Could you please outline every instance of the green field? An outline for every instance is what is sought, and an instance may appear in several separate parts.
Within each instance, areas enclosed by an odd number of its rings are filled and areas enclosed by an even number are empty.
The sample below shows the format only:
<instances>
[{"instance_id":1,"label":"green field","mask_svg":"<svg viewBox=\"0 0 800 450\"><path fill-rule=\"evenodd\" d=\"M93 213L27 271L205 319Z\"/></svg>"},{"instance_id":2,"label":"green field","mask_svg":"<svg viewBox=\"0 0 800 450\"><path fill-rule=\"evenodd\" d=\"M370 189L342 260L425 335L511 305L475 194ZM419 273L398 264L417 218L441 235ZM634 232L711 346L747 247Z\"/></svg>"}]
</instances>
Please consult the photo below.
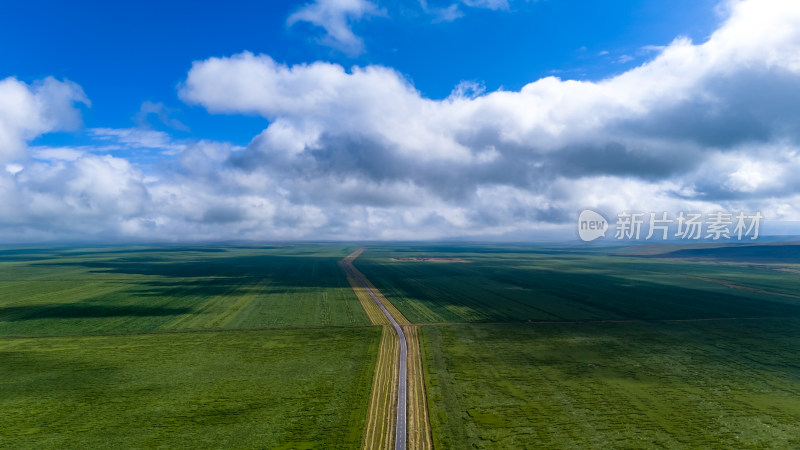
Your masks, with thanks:
<instances>
[{"instance_id":1,"label":"green field","mask_svg":"<svg viewBox=\"0 0 800 450\"><path fill-rule=\"evenodd\" d=\"M381 329L372 327L337 262L357 247L342 245L295 245L268 248L227 247L69 248L0 250L0 448L181 447L357 448L361 443Z\"/></svg>"},{"instance_id":2,"label":"green field","mask_svg":"<svg viewBox=\"0 0 800 450\"><path fill-rule=\"evenodd\" d=\"M353 263L418 330L434 448L627 447L800 447L800 247L795 246L614 248L582 246L382 244L369 246ZM293 244L270 247L243 247L7 248L0 253L0 448L173 447L359 448L362 440L382 328L371 325L338 262L360 246L343 244ZM458 261L427 260L423 258L454 258Z\"/></svg>"},{"instance_id":3,"label":"green field","mask_svg":"<svg viewBox=\"0 0 800 450\"><path fill-rule=\"evenodd\" d=\"M117 336L60 337L0 339L0 448L137 448L158 446L188 448L253 447L262 448L356 448L360 445L381 329L374 327L355 328L169 333Z\"/></svg>"},{"instance_id":4,"label":"green field","mask_svg":"<svg viewBox=\"0 0 800 450\"><path fill-rule=\"evenodd\" d=\"M532 324L423 326L421 335L434 448L799 448L800 438L800 320L772 320L617 324Z\"/></svg>"},{"instance_id":5,"label":"green field","mask_svg":"<svg viewBox=\"0 0 800 450\"><path fill-rule=\"evenodd\" d=\"M111 333L187 329L275 328L285 327L370 324L337 262L356 247L339 245L294 245L277 248L230 248L200 247L192 248L24 249L0 251L0 335L24 336L54 334Z\"/></svg>"},{"instance_id":6,"label":"green field","mask_svg":"<svg viewBox=\"0 0 800 450\"><path fill-rule=\"evenodd\" d=\"M371 247L354 263L408 319L416 323L430 323L419 328L434 448L637 448L680 447L723 448L762 447L795 448L800 446L800 266L800 247L771 246L731 249L630 248L420 244ZM457 261L428 260L424 258L453 258Z\"/></svg>"},{"instance_id":7,"label":"green field","mask_svg":"<svg viewBox=\"0 0 800 450\"><path fill-rule=\"evenodd\" d=\"M646 320L733 317L800 317L800 276L795 265L772 266L680 260L614 254L617 249L588 249L584 247L552 247L476 245L468 246L418 245L414 246L386 246L367 249L354 263L412 323L567 321L608 320ZM469 262L394 261L398 257L457 257ZM788 267L796 273L780 270Z\"/></svg>"}]
</instances>

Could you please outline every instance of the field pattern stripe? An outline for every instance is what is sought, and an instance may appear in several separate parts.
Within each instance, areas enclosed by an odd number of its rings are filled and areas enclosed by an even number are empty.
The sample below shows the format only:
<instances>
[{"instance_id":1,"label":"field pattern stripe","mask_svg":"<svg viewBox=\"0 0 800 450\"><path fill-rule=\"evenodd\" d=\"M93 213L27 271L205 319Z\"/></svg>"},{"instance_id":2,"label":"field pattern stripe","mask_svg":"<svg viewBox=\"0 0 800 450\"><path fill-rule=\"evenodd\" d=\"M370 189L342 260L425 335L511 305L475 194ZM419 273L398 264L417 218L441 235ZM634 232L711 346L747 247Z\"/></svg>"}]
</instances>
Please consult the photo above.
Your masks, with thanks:
<instances>
[{"instance_id":1,"label":"field pattern stripe","mask_svg":"<svg viewBox=\"0 0 800 450\"><path fill-rule=\"evenodd\" d=\"M409 407L409 448L428 450L433 448L431 429L428 413L426 392L419 337L419 328L413 325L404 327L407 336L409 347L409 390L410 394Z\"/></svg>"},{"instance_id":2,"label":"field pattern stripe","mask_svg":"<svg viewBox=\"0 0 800 450\"><path fill-rule=\"evenodd\" d=\"M396 336L390 327L383 327L383 330L375 372L373 379L373 384L362 441L362 449L391 449L391 438L394 432L392 414L394 410L395 386L393 376L396 372L395 367L397 359L397 341Z\"/></svg>"}]
</instances>

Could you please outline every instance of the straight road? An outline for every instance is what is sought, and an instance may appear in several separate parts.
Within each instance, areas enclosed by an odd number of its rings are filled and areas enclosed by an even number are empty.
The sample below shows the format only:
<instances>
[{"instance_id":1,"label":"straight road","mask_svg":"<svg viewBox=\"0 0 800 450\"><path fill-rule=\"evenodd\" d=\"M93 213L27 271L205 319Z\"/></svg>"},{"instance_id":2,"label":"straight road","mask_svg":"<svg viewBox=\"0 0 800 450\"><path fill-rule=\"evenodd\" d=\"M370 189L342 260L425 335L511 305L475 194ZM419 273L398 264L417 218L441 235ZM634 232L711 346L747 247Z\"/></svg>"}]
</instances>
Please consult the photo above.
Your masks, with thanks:
<instances>
[{"instance_id":1,"label":"straight road","mask_svg":"<svg viewBox=\"0 0 800 450\"><path fill-rule=\"evenodd\" d=\"M399 338L400 346L400 353L398 385L397 414L396 427L395 450L405 450L407 430L406 425L407 385L407 363L408 349L405 335L402 328L377 297L362 277L357 274L352 268L350 262L345 260L343 264L344 268L353 278L357 279L380 308L391 323L395 330Z\"/></svg>"}]
</instances>

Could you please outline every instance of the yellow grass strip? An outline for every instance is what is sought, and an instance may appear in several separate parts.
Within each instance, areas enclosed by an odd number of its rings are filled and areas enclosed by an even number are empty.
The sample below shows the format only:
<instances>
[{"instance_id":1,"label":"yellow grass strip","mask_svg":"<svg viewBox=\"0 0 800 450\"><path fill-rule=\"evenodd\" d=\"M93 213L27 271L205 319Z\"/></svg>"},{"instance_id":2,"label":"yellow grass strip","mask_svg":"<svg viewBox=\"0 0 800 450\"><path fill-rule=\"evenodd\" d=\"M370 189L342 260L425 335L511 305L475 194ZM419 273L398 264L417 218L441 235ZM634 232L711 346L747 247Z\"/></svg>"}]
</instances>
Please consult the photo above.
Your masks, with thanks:
<instances>
[{"instance_id":1,"label":"yellow grass strip","mask_svg":"<svg viewBox=\"0 0 800 450\"><path fill-rule=\"evenodd\" d=\"M362 449L389 449L393 448L396 423L396 407L398 374L397 365L399 353L399 340L389 321L357 278L352 276L345 270L350 284L369 318L373 324L385 324L373 381L373 386L362 443ZM359 249L340 262L364 281L373 293L398 323L402 325L408 347L407 412L407 448L429 450L433 448L427 404L417 326L411 325L409 320L357 269L353 265L353 260L361 254L364 249Z\"/></svg>"},{"instance_id":2,"label":"yellow grass strip","mask_svg":"<svg viewBox=\"0 0 800 450\"><path fill-rule=\"evenodd\" d=\"M433 448L428 412L422 363L417 326L403 326L408 348L408 390L408 425L407 448L412 449L429 450Z\"/></svg>"},{"instance_id":3,"label":"yellow grass strip","mask_svg":"<svg viewBox=\"0 0 800 450\"><path fill-rule=\"evenodd\" d=\"M409 320L403 316L401 312L394 307L385 297L352 263L352 259L348 261L351 269L362 279L363 279L379 300L383 305L400 325L404 325L411 324ZM358 283L358 279L354 281Z\"/></svg>"},{"instance_id":4,"label":"yellow grass strip","mask_svg":"<svg viewBox=\"0 0 800 450\"><path fill-rule=\"evenodd\" d=\"M345 265L349 266L351 270L355 271L351 264L352 260L363 252L363 249L359 249L338 263L346 275L349 283L371 323L377 325L389 325L390 321L383 313L378 305L374 301L360 282L355 278L345 269Z\"/></svg>"},{"instance_id":5,"label":"yellow grass strip","mask_svg":"<svg viewBox=\"0 0 800 450\"><path fill-rule=\"evenodd\" d=\"M396 424L397 375L397 363L399 355L399 341L393 328L389 326L384 326L375 371L370 399L361 448L370 450L375 449L390 450L394 445L394 436Z\"/></svg>"}]
</instances>

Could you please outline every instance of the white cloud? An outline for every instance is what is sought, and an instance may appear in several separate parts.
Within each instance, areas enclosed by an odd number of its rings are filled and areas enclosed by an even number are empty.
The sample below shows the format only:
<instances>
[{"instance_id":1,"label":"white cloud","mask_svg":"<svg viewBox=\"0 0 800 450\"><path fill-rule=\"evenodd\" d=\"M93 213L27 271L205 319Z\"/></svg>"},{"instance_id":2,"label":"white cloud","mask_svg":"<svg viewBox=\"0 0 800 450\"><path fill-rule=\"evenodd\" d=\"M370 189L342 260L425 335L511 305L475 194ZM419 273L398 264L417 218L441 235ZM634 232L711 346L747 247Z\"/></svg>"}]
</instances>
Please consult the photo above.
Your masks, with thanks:
<instances>
[{"instance_id":1,"label":"white cloud","mask_svg":"<svg viewBox=\"0 0 800 450\"><path fill-rule=\"evenodd\" d=\"M148 194L141 182L141 174L126 160L109 156L85 155L73 161L31 162L11 179L3 179L0 190L3 200L0 210L3 216L13 219L3 223L4 228L12 225L11 229L3 229L5 233L20 231L38 230L43 233L61 233L67 236L79 236L86 233L98 233L114 229L119 220L144 213ZM26 230L15 230L15 226L25 225Z\"/></svg>"},{"instance_id":2,"label":"white cloud","mask_svg":"<svg viewBox=\"0 0 800 450\"><path fill-rule=\"evenodd\" d=\"M312 3L307 4L289 16L287 23L290 27L298 22L307 22L324 29L325 35L320 39L320 43L341 51L351 56L355 56L364 52L364 44L362 39L354 34L352 27L353 22L369 16L384 16L386 12L368 0L316 0Z\"/></svg>"},{"instance_id":3,"label":"white cloud","mask_svg":"<svg viewBox=\"0 0 800 450\"><path fill-rule=\"evenodd\" d=\"M89 135L97 140L109 143L105 148L109 150L114 149L155 149L164 151L167 154L175 154L186 148L185 144L174 142L167 133L148 129L136 128L124 128L120 129L104 128L93 128L88 130Z\"/></svg>"},{"instance_id":4,"label":"white cloud","mask_svg":"<svg viewBox=\"0 0 800 450\"><path fill-rule=\"evenodd\" d=\"M31 156L36 159L48 161L74 161L79 159L87 153L87 151L78 148L66 147L54 147L38 146L30 149Z\"/></svg>"},{"instance_id":5,"label":"white cloud","mask_svg":"<svg viewBox=\"0 0 800 450\"><path fill-rule=\"evenodd\" d=\"M162 103L158 102L158 103L146 101L141 104L139 112L134 117L134 119L140 127L146 128L150 126L149 118L153 115L158 119L158 121L170 128L181 131L191 131L183 122L170 116L175 112L173 109L168 108Z\"/></svg>"},{"instance_id":6,"label":"white cloud","mask_svg":"<svg viewBox=\"0 0 800 450\"><path fill-rule=\"evenodd\" d=\"M461 0L444 7L436 7L430 6L426 0L419 0L420 5L424 13L434 16L434 22L451 22L464 16L464 13L459 6L464 5L468 7L495 10L510 10L510 5L508 0Z\"/></svg>"},{"instance_id":7,"label":"white cloud","mask_svg":"<svg viewBox=\"0 0 800 450\"><path fill-rule=\"evenodd\" d=\"M751 27L737 14L705 44L695 45L684 39L677 39L654 60L614 78L598 82L563 81L551 76L529 84L519 92L499 91L471 98L457 95L441 102L424 98L397 71L381 66L355 67L349 72L340 66L321 62L290 67L277 63L268 56L245 53L228 58L213 58L193 64L180 96L187 102L201 104L212 112L258 113L273 121L263 136L283 135L312 148L323 135L362 135L377 139L384 146L407 154L432 159L439 157L466 160L474 150L475 140L490 139L500 148L515 145L526 147L529 152L548 152L565 146L594 142L599 144L620 132L613 128L629 122L617 140L661 138L647 128L650 118L682 108L692 108L691 113L706 117L729 101L737 101L743 94L735 84L750 77L765 77L757 81L776 89L795 89L798 69L793 61L800 41L800 32L784 33L791 46L765 34L766 45L755 45L748 38ZM769 121L780 121L779 112L770 112L772 98L761 101L756 98L746 100L767 111ZM785 13L768 16L781 23L798 23L798 15ZM772 2L772 9L789 9L781 2ZM783 57L765 49L784 48ZM697 130L693 140L704 140L703 130ZM734 91L720 92L720 82ZM729 112L720 111L720 123Z\"/></svg>"},{"instance_id":8,"label":"white cloud","mask_svg":"<svg viewBox=\"0 0 800 450\"><path fill-rule=\"evenodd\" d=\"M346 68L325 62L287 66L267 56L248 53L194 62L180 91L181 98L215 113L260 114L269 126L244 149L218 142L173 141L166 133L139 129L90 129L89 134L103 146L158 149L176 156L147 174L125 159L84 148L29 147L30 158L0 173L0 239L102 237L154 239L403 239L472 236L531 238L570 229L578 210L591 206L611 215L619 211L760 210L769 219L800 220L800 131L800 109L795 100L800 94L800 4L765 0L731 3L730 17L707 42L696 44L679 37L648 62L615 77L595 82L542 78L516 91L482 92L479 84L462 83L446 100L427 99L395 69L378 66Z\"/></svg>"},{"instance_id":9,"label":"white cloud","mask_svg":"<svg viewBox=\"0 0 800 450\"><path fill-rule=\"evenodd\" d=\"M476 98L486 91L485 84L476 82L464 80L459 83L452 91L448 98L452 100L468 98Z\"/></svg>"},{"instance_id":10,"label":"white cloud","mask_svg":"<svg viewBox=\"0 0 800 450\"><path fill-rule=\"evenodd\" d=\"M59 81L53 78L47 78L29 85L10 76L0 81L0 162L13 160L23 155L25 143L44 133L75 128L81 123L80 112L73 106L77 102L89 105L89 101L79 86L69 81Z\"/></svg>"},{"instance_id":11,"label":"white cloud","mask_svg":"<svg viewBox=\"0 0 800 450\"><path fill-rule=\"evenodd\" d=\"M646 45L641 48L642 51L649 52L661 52L667 48L667 46L661 45ZM608 51L604 51L599 54L604 55L609 53Z\"/></svg>"},{"instance_id":12,"label":"white cloud","mask_svg":"<svg viewBox=\"0 0 800 450\"><path fill-rule=\"evenodd\" d=\"M24 166L23 166L19 164L10 163L5 166L5 170L11 175L15 175L23 170L24 170Z\"/></svg>"},{"instance_id":13,"label":"white cloud","mask_svg":"<svg viewBox=\"0 0 800 450\"><path fill-rule=\"evenodd\" d=\"M470 7L483 8L495 10L505 9L509 9L509 4L508 0L461 0L464 4Z\"/></svg>"},{"instance_id":14,"label":"white cloud","mask_svg":"<svg viewBox=\"0 0 800 450\"><path fill-rule=\"evenodd\" d=\"M424 8L423 8L426 13L434 15L434 22L451 22L459 18L463 17L463 12L459 8L459 6L456 2L446 7L438 8L429 8L423 4Z\"/></svg>"},{"instance_id":15,"label":"white cloud","mask_svg":"<svg viewBox=\"0 0 800 450\"><path fill-rule=\"evenodd\" d=\"M377 135L389 141L385 144L396 144L401 151L422 158L443 158L468 156L468 150L447 136L447 130L437 130L434 126L444 118L441 114L446 112L443 104L425 99L394 70L380 66L356 67L350 74L338 65L320 62L290 67L276 63L267 55L255 55L246 52L230 58L214 58L194 64L180 95L185 101L202 104L213 112L238 112L257 113L274 121L277 133L284 135L290 134L298 143L314 144L323 134L336 130L344 132L355 131ZM266 140L274 140L275 136L272 126L263 133Z\"/></svg>"},{"instance_id":16,"label":"white cloud","mask_svg":"<svg viewBox=\"0 0 800 450\"><path fill-rule=\"evenodd\" d=\"M427 193L419 197L421 205L435 198L469 207L488 186L505 186L525 192L547 192L555 199L533 208L538 221L565 220L571 208L588 205L557 180L607 180L594 194L619 197L618 188L622 188L624 202L641 204L651 201L652 208L696 201L715 207L744 199L732 193L759 193L768 185L785 188L783 195L793 195L794 185L785 180L770 184L739 168L725 176L702 179L733 151L771 161L784 153L763 149L781 141L796 149L800 136L793 125L800 117L800 108L785 100L800 93L798 53L800 46L800 14L798 6L779 1L735 2L729 20L705 43L695 44L681 37L661 50L653 60L615 77L592 83L547 77L529 84L517 92L501 91L476 95L463 84L446 100L426 99L395 70L378 66L345 68L328 63L288 66L276 62L268 56L245 53L228 58L213 58L195 63L180 94L185 101L202 105L212 112L261 114L272 123L239 159L250 167L275 167L297 179L307 177L336 179L346 175L377 183L407 183ZM695 192L695 199L685 197L685 192Z\"/></svg>"},{"instance_id":17,"label":"white cloud","mask_svg":"<svg viewBox=\"0 0 800 450\"><path fill-rule=\"evenodd\" d=\"M633 60L635 59L631 56L626 54L623 54L617 58L617 62L621 64L624 64Z\"/></svg>"}]
</instances>

